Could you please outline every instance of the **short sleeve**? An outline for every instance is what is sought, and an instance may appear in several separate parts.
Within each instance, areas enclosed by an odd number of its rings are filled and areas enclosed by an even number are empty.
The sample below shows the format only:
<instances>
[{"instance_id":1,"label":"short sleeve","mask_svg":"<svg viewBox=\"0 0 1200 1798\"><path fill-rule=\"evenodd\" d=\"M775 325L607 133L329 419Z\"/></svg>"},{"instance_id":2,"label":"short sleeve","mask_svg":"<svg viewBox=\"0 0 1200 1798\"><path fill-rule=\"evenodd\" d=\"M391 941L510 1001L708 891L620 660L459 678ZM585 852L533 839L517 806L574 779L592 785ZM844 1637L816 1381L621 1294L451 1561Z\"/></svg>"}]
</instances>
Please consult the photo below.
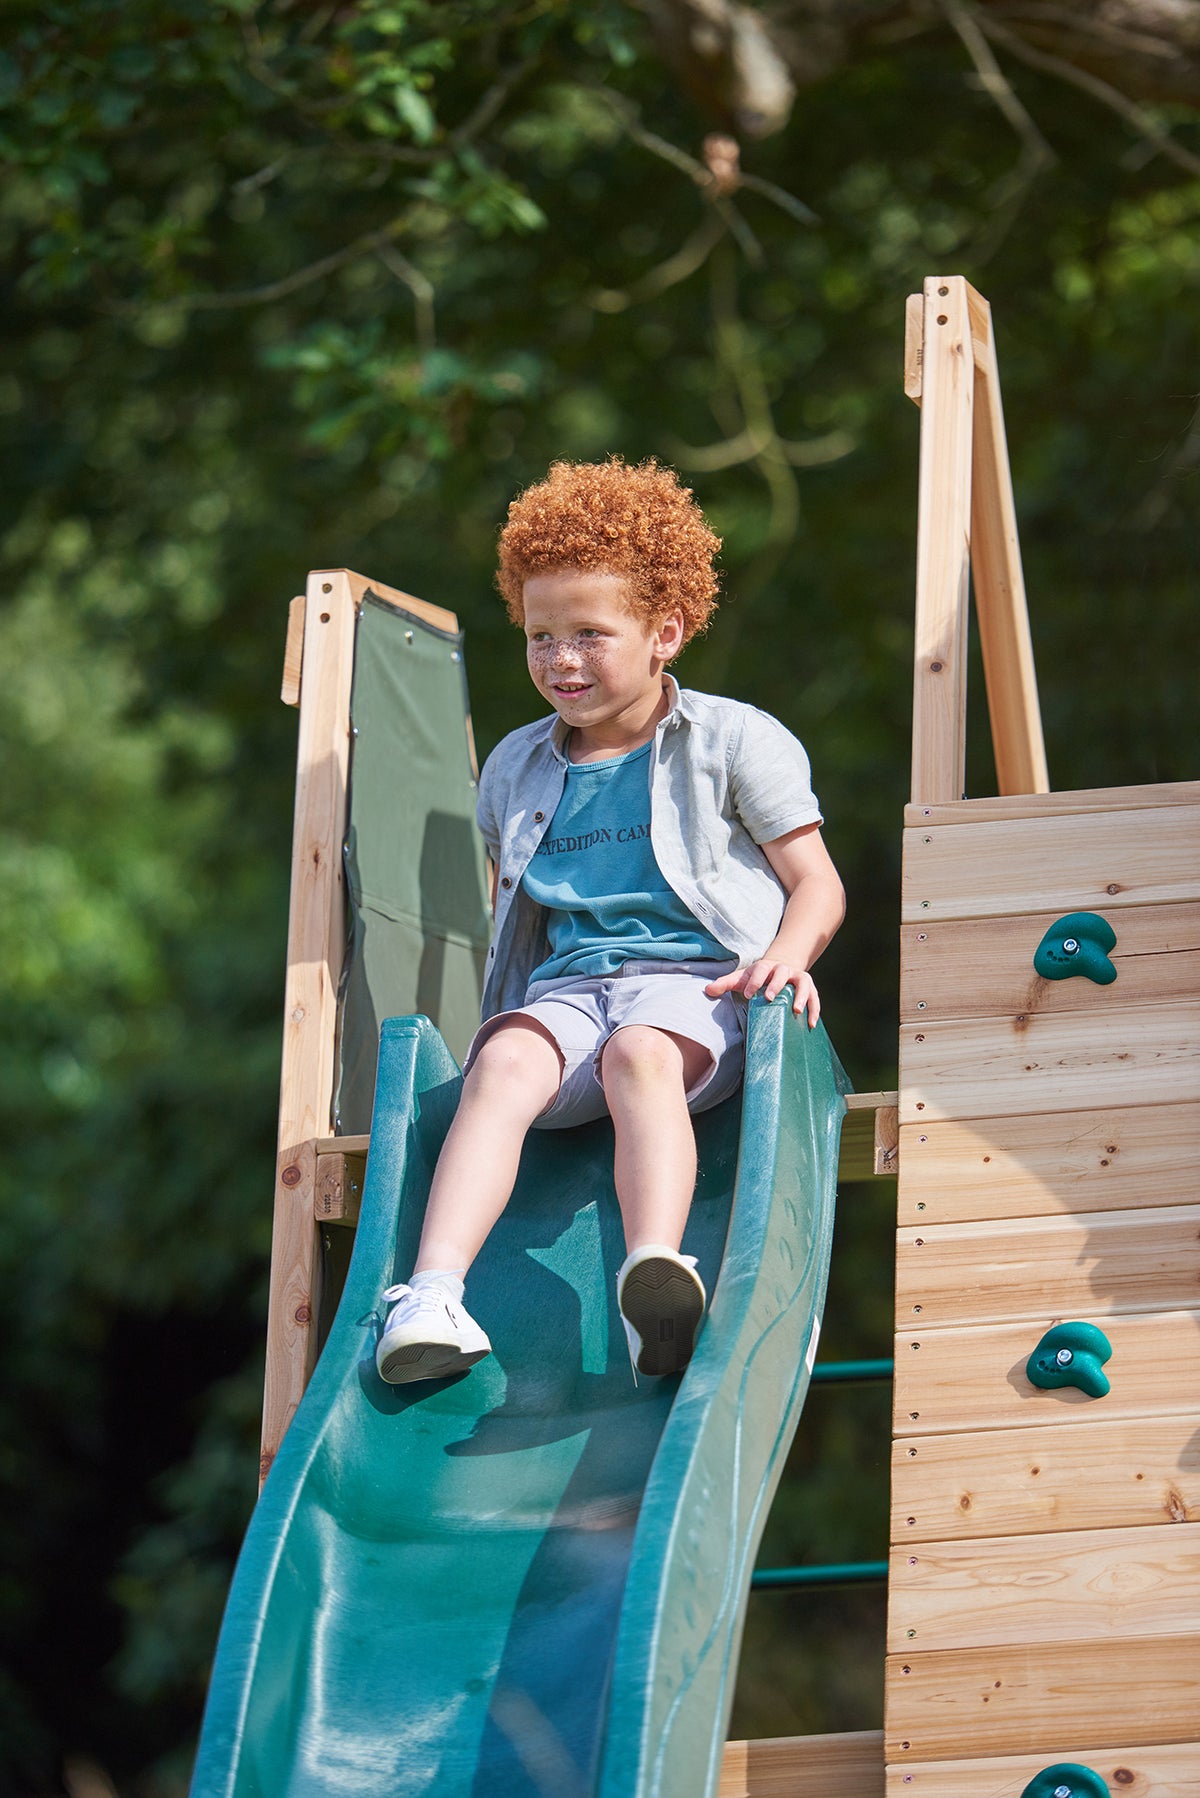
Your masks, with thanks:
<instances>
[{"instance_id":1,"label":"short sleeve","mask_svg":"<svg viewBox=\"0 0 1200 1798\"><path fill-rule=\"evenodd\" d=\"M823 822L819 804L812 790L809 759L801 743L773 716L747 705L741 731L735 742L728 770L730 795L736 815L757 845L770 842L800 827Z\"/></svg>"},{"instance_id":2,"label":"short sleeve","mask_svg":"<svg viewBox=\"0 0 1200 1798\"><path fill-rule=\"evenodd\" d=\"M476 814L477 823L493 863L498 865L501 859L501 849L499 824L495 814L494 775L495 759L493 755L486 760L480 778Z\"/></svg>"}]
</instances>

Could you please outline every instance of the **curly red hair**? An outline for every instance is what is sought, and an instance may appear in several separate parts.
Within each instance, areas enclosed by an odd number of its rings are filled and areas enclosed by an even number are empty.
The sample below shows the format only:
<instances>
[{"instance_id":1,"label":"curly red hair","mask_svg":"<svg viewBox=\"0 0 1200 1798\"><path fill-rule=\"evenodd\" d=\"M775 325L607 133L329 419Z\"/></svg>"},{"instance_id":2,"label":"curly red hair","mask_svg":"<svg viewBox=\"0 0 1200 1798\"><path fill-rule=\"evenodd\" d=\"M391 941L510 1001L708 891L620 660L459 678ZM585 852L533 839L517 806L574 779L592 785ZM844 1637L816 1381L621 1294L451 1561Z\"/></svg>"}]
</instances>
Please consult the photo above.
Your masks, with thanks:
<instances>
[{"instance_id":1,"label":"curly red hair","mask_svg":"<svg viewBox=\"0 0 1200 1798\"><path fill-rule=\"evenodd\" d=\"M530 577L569 568L625 576L628 609L650 627L676 609L684 616L684 643L705 629L716 604L718 578L712 562L722 543L708 525L690 490L682 486L675 472L651 458L633 467L616 455L601 464L554 462L545 478L513 499L499 539L499 569L495 580L514 624L524 623L523 586Z\"/></svg>"}]
</instances>

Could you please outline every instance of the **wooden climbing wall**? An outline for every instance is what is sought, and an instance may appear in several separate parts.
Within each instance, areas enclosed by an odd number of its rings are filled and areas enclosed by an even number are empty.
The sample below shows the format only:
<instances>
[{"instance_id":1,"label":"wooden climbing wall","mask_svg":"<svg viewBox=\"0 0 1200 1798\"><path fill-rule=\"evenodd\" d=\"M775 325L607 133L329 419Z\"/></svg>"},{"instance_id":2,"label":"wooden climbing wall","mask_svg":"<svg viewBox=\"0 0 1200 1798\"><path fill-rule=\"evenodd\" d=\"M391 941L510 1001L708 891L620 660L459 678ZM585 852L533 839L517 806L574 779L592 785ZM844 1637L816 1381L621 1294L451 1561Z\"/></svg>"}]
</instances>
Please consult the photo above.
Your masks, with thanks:
<instances>
[{"instance_id":1,"label":"wooden climbing wall","mask_svg":"<svg viewBox=\"0 0 1200 1798\"><path fill-rule=\"evenodd\" d=\"M1200 1795L1200 801L1200 784L910 805L906 812L903 888L894 1454L885 1735L888 1798L1011 1798L1048 1763L1078 1761L1137 1798ZM1041 1391L1025 1377L1026 1360L1050 1326L1075 1320L1099 1326L1111 1344L1108 1394L1094 1398L1073 1385ZM1081 974L1050 980L1034 971L1033 953L1062 916L1095 913L1116 931L1108 985Z\"/></svg>"}]
</instances>

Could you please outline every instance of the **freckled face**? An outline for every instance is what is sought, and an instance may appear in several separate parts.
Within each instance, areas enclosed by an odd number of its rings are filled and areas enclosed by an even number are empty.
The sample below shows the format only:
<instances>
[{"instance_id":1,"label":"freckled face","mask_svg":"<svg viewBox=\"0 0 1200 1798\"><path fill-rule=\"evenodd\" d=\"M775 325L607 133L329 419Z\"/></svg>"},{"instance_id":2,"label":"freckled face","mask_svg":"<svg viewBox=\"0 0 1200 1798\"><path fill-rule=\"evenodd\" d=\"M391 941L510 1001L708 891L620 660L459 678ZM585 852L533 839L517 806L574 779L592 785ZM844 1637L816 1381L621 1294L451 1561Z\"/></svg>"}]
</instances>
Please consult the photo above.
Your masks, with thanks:
<instances>
[{"instance_id":1,"label":"freckled face","mask_svg":"<svg viewBox=\"0 0 1200 1798\"><path fill-rule=\"evenodd\" d=\"M641 730L663 701L662 672L665 662L678 652L682 635L682 618L676 613L649 629L626 608L624 577L609 573L563 570L530 578L523 586L528 668L535 686L567 723L584 732L610 726Z\"/></svg>"}]
</instances>

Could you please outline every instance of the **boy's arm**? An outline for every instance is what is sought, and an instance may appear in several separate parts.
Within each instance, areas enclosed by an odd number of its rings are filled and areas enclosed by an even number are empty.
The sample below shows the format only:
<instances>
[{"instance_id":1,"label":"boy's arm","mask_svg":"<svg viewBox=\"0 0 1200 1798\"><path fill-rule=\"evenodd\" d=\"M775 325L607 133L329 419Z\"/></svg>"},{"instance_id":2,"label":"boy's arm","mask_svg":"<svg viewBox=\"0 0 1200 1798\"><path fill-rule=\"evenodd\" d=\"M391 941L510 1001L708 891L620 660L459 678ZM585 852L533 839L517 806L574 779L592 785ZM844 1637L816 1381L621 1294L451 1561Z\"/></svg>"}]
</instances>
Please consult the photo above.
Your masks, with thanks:
<instances>
[{"instance_id":1,"label":"boy's arm","mask_svg":"<svg viewBox=\"0 0 1200 1798\"><path fill-rule=\"evenodd\" d=\"M810 1028L816 1024L820 1010L819 996L809 970L835 934L845 914L845 892L822 839L819 825L810 823L760 846L788 896L777 934L757 960L710 983L705 990L712 997L735 991L750 997L761 990L772 1001L787 983L795 985L794 1012L807 1011Z\"/></svg>"}]
</instances>

